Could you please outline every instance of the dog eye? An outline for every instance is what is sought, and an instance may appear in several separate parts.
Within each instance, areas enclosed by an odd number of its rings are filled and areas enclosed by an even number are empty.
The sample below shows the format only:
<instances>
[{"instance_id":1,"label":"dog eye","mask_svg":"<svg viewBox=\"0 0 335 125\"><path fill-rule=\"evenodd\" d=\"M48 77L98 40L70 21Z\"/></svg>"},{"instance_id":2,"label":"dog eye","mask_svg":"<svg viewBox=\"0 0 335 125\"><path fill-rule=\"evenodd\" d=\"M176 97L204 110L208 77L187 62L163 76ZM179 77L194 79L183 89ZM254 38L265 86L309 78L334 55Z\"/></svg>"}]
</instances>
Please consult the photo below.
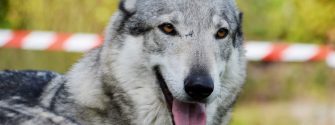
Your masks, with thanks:
<instances>
[{"instance_id":1,"label":"dog eye","mask_svg":"<svg viewBox=\"0 0 335 125\"><path fill-rule=\"evenodd\" d=\"M224 28L222 28L218 30L215 36L217 39L224 39L228 34L228 29Z\"/></svg>"},{"instance_id":2,"label":"dog eye","mask_svg":"<svg viewBox=\"0 0 335 125\"><path fill-rule=\"evenodd\" d=\"M158 26L161 31L169 35L174 35L172 36L177 35L177 33L173 25L169 23L164 23Z\"/></svg>"}]
</instances>

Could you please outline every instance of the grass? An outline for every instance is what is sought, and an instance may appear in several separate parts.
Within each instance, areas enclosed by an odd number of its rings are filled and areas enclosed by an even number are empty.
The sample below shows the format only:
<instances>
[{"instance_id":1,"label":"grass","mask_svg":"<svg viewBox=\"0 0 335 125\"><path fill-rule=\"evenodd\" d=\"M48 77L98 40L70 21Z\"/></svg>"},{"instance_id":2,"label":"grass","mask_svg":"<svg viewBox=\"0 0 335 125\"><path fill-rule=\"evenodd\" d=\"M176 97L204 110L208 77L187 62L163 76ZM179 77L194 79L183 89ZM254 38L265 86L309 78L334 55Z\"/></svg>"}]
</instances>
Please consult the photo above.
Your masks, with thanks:
<instances>
[{"instance_id":1,"label":"grass","mask_svg":"<svg viewBox=\"0 0 335 125\"><path fill-rule=\"evenodd\" d=\"M231 125L335 125L335 112L334 101L330 101L327 103L311 99L310 100L299 98L301 99L297 99L289 101L279 101L263 103L257 102L245 103L241 103L237 104L233 113L233 117Z\"/></svg>"},{"instance_id":2,"label":"grass","mask_svg":"<svg viewBox=\"0 0 335 125\"><path fill-rule=\"evenodd\" d=\"M9 69L22 70L27 69L48 70L64 73L80 58L82 54L80 53L71 53L59 52L37 51L31 51L16 49L6 49L2 48L1 50L0 48L0 70Z\"/></svg>"},{"instance_id":3,"label":"grass","mask_svg":"<svg viewBox=\"0 0 335 125\"><path fill-rule=\"evenodd\" d=\"M247 100L252 97L257 97L259 101L268 101L285 100L289 100L301 97L309 97L321 99L325 101L329 100L329 95L335 93L331 90L335 87L335 73L334 69L330 69L324 62L309 62L307 63L252 63L249 65L247 82L244 91L249 94L246 96L242 96L243 100Z\"/></svg>"},{"instance_id":4,"label":"grass","mask_svg":"<svg viewBox=\"0 0 335 125\"><path fill-rule=\"evenodd\" d=\"M290 109L289 104L280 102L276 103L269 103L263 104L263 103L243 104L237 105L233 113L233 118L231 124L232 125L298 125L298 121L297 120L293 118L292 113L291 115L289 111Z\"/></svg>"}]
</instances>

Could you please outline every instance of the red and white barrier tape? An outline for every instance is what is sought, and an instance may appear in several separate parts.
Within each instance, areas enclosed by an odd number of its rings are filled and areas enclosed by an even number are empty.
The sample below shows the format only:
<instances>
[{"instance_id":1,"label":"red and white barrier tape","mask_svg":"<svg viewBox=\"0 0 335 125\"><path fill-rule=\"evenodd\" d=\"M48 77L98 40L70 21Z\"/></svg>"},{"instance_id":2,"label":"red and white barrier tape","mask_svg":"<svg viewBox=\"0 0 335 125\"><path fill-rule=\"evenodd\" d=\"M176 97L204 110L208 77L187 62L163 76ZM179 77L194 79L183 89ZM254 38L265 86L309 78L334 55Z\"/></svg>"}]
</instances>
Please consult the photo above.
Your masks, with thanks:
<instances>
[{"instance_id":1,"label":"red and white barrier tape","mask_svg":"<svg viewBox=\"0 0 335 125\"><path fill-rule=\"evenodd\" d=\"M103 38L102 36L94 34L86 34L82 33L74 34L61 33L49 32L42 32L38 31L34 32L24 31L16 31L4 30L0 30L0 47L9 48L18 48L36 50L56 50L61 51L76 52L80 52L87 51L102 44Z\"/></svg>"},{"instance_id":2,"label":"red and white barrier tape","mask_svg":"<svg viewBox=\"0 0 335 125\"><path fill-rule=\"evenodd\" d=\"M100 35L92 34L86 34L80 33L76 34L58 33L52 32L26 31L22 31L0 30L0 47L9 48L18 48L36 50L52 50L72 52L82 52L87 51L102 44L104 38ZM268 42L262 41L250 41L246 43L247 58L252 61L272 61L295 62L318 61L326 61L328 65L335 68L335 53L330 47L326 46L321 46L310 44L291 44L293 45L285 44L276 44Z\"/></svg>"},{"instance_id":3,"label":"red and white barrier tape","mask_svg":"<svg viewBox=\"0 0 335 125\"><path fill-rule=\"evenodd\" d=\"M323 61L325 60L329 66L335 68L335 53L331 47L327 46L320 46L312 44L290 44L276 43L272 43L265 41L248 41L246 44L246 51L247 51L246 55L249 60L254 61L272 61L293 62L298 62L319 61Z\"/></svg>"}]
</instances>

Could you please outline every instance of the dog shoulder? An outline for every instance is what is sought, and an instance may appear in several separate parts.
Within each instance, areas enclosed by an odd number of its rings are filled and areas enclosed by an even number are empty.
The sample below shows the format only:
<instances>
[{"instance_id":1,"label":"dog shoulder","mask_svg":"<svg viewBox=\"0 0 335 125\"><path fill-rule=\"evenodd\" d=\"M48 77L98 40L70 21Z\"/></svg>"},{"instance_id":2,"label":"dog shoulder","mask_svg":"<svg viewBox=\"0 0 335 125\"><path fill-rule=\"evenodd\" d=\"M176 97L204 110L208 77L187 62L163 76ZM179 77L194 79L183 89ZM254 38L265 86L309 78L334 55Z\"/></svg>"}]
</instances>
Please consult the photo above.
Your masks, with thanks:
<instances>
[{"instance_id":1,"label":"dog shoulder","mask_svg":"<svg viewBox=\"0 0 335 125\"><path fill-rule=\"evenodd\" d=\"M100 48L98 48L91 51L85 55L83 59L82 59L72 67L72 69L67 73L66 77L67 81L65 85L68 90L70 94L70 98L74 99L76 103L80 105L92 108L104 109L105 107L105 102L108 101L108 97L104 94L103 89L103 85L101 81L101 73L99 59L100 61Z\"/></svg>"}]
</instances>

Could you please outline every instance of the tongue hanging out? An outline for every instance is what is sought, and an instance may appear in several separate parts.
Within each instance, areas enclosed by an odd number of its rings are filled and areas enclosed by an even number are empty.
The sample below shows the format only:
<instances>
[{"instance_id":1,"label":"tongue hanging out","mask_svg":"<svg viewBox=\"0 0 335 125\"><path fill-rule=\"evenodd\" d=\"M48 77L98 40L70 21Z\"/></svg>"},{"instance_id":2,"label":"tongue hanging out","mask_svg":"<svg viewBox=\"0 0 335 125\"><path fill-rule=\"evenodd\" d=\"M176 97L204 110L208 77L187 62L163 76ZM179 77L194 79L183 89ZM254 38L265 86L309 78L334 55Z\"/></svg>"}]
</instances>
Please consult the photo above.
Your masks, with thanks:
<instances>
[{"instance_id":1,"label":"tongue hanging out","mask_svg":"<svg viewBox=\"0 0 335 125\"><path fill-rule=\"evenodd\" d=\"M186 103L178 101L174 99L173 101L172 110L173 115L175 123L175 125L206 125L206 117L205 108L205 104L197 103Z\"/></svg>"}]
</instances>

